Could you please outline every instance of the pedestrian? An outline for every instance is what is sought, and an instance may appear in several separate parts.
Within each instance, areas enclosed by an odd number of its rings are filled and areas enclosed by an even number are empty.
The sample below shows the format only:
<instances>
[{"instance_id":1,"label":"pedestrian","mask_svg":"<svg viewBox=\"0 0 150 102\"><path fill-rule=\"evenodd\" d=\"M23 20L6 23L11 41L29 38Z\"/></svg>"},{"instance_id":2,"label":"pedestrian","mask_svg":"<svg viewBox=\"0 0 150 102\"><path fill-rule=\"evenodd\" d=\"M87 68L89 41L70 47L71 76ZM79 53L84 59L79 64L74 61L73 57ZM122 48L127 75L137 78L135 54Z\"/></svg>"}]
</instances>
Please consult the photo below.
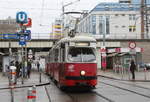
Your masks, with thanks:
<instances>
[{"instance_id":1,"label":"pedestrian","mask_svg":"<svg viewBox=\"0 0 150 102\"><path fill-rule=\"evenodd\" d=\"M32 66L30 61L28 61L27 66L27 74L28 78L30 78L31 70L31 68Z\"/></svg>"},{"instance_id":2,"label":"pedestrian","mask_svg":"<svg viewBox=\"0 0 150 102\"><path fill-rule=\"evenodd\" d=\"M16 75L18 79L20 71L20 66L18 61L15 62L16 70Z\"/></svg>"},{"instance_id":3,"label":"pedestrian","mask_svg":"<svg viewBox=\"0 0 150 102\"><path fill-rule=\"evenodd\" d=\"M132 79L135 80L135 72L136 66L134 60L131 60L130 69L132 75Z\"/></svg>"},{"instance_id":4,"label":"pedestrian","mask_svg":"<svg viewBox=\"0 0 150 102\"><path fill-rule=\"evenodd\" d=\"M40 63L38 62L37 61L37 65L38 73L40 68Z\"/></svg>"}]
</instances>

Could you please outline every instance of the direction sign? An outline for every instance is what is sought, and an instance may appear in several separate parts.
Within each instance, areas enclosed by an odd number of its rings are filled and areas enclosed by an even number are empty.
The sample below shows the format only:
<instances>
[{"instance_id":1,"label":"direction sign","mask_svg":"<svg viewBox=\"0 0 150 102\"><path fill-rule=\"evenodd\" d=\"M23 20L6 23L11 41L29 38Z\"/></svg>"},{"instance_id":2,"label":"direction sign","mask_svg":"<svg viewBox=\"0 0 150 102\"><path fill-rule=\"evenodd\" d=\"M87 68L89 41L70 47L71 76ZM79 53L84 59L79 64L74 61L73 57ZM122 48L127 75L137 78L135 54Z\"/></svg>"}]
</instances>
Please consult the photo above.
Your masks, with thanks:
<instances>
[{"instance_id":1,"label":"direction sign","mask_svg":"<svg viewBox=\"0 0 150 102\"><path fill-rule=\"evenodd\" d=\"M21 35L23 36L20 36L19 46L20 45L26 45L25 36Z\"/></svg>"},{"instance_id":2,"label":"direction sign","mask_svg":"<svg viewBox=\"0 0 150 102\"><path fill-rule=\"evenodd\" d=\"M21 11L22 12L18 12L16 15L16 22L22 24L27 23L28 22L27 18L27 14L25 12Z\"/></svg>"}]
</instances>

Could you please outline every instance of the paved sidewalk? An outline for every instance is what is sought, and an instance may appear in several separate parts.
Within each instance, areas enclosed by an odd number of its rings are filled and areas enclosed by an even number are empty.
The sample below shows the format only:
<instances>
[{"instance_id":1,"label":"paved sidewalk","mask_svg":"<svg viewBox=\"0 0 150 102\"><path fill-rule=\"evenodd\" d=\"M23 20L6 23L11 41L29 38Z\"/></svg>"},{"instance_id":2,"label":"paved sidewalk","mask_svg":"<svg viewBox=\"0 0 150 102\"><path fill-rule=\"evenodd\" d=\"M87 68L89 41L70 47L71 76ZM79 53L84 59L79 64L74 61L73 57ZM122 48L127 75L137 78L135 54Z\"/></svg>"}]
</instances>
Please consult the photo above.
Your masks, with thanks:
<instances>
[{"instance_id":1,"label":"paved sidewalk","mask_svg":"<svg viewBox=\"0 0 150 102\"><path fill-rule=\"evenodd\" d=\"M45 76L47 75L41 74L41 84L40 82L40 76L39 72L33 71L32 70L30 78L24 78L23 80L24 84L22 84L22 78L21 77L17 79L17 84L14 86L18 87L23 86L28 86L33 85L42 84L49 83L48 77ZM1 72L0 73L0 88L8 88L9 86L8 77Z\"/></svg>"},{"instance_id":2,"label":"paved sidewalk","mask_svg":"<svg viewBox=\"0 0 150 102\"><path fill-rule=\"evenodd\" d=\"M47 94L45 90L45 86L41 86L41 84L45 84L47 84L45 85L49 84L49 79L46 75L42 74L41 77L41 83L40 82L39 80L40 76L39 72L35 71L32 71L31 74L30 78L24 78L24 84L22 84L22 80L21 78L17 79L17 85L16 83L15 87L21 87L21 88L14 88L13 91L14 94L13 95L14 97L13 102L28 102L27 98L28 94L26 93L28 93L28 89L32 87L30 87L28 86L37 85L36 90L36 102L49 102ZM10 89L8 80L7 76L4 76L3 73L0 72L0 99L3 99L0 101L5 102L11 102L9 101L13 99L10 96ZM24 86L26 87L22 87L20 86ZM39 84L39 88L38 86ZM5 89L7 90L4 90Z\"/></svg>"},{"instance_id":3,"label":"paved sidewalk","mask_svg":"<svg viewBox=\"0 0 150 102\"><path fill-rule=\"evenodd\" d=\"M112 70L107 70L105 71L98 69L98 75L100 75L106 77L113 78L121 80L132 80L132 76L130 72L129 71L125 72L115 72ZM135 81L150 81L150 70L146 70L148 71L138 71L140 72L136 71L135 72Z\"/></svg>"}]
</instances>

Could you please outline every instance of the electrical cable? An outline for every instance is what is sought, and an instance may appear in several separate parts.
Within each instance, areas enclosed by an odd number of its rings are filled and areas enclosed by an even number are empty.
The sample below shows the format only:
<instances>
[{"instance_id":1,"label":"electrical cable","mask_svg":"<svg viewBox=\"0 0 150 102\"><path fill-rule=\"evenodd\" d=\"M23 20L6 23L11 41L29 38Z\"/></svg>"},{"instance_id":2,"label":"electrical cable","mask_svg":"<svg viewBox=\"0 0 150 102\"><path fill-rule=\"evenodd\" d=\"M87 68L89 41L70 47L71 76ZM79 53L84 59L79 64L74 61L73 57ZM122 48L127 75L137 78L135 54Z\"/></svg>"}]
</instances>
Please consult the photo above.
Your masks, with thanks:
<instances>
[{"instance_id":1,"label":"electrical cable","mask_svg":"<svg viewBox=\"0 0 150 102\"><path fill-rule=\"evenodd\" d=\"M41 11L40 24L38 25L42 26L42 19L44 15L44 4L45 0L42 0L42 6Z\"/></svg>"}]
</instances>

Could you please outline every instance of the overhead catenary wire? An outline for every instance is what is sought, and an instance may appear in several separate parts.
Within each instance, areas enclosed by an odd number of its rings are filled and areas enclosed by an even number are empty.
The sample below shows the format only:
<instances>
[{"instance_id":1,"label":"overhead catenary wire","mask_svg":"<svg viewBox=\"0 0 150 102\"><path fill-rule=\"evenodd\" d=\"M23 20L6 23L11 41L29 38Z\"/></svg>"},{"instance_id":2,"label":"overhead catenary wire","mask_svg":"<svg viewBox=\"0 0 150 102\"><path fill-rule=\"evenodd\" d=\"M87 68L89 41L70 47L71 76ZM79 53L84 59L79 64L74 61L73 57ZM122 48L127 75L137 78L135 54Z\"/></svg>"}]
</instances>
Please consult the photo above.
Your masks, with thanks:
<instances>
[{"instance_id":1,"label":"overhead catenary wire","mask_svg":"<svg viewBox=\"0 0 150 102\"><path fill-rule=\"evenodd\" d=\"M40 27L42 24L42 19L44 15L44 4L45 0L42 0L42 3L41 12L40 16L41 14L40 21Z\"/></svg>"},{"instance_id":2,"label":"overhead catenary wire","mask_svg":"<svg viewBox=\"0 0 150 102\"><path fill-rule=\"evenodd\" d=\"M35 10L41 10L42 8L22 8L9 7L0 7L0 8L5 9L22 9ZM48 10L53 11L60 11L62 9L55 9L47 8L43 8L43 9L43 10L47 10L50 11Z\"/></svg>"}]
</instances>

